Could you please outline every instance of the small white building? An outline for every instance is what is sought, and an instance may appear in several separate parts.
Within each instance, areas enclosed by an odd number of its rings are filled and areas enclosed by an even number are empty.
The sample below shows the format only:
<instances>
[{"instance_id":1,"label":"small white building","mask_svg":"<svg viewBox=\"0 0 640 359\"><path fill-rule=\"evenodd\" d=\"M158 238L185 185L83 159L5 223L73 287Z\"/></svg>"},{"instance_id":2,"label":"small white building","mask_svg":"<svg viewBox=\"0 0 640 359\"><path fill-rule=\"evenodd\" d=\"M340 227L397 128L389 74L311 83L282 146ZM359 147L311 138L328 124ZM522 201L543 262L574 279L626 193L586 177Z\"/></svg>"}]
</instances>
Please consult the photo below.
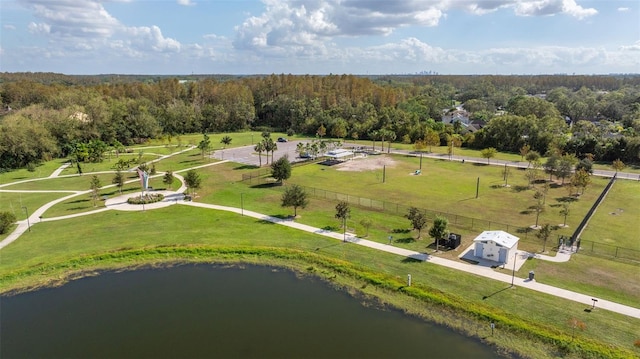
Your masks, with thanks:
<instances>
[{"instance_id":1,"label":"small white building","mask_svg":"<svg viewBox=\"0 0 640 359\"><path fill-rule=\"evenodd\" d=\"M474 256L503 264L507 264L516 255L519 238L503 231L484 231L474 239Z\"/></svg>"},{"instance_id":2,"label":"small white building","mask_svg":"<svg viewBox=\"0 0 640 359\"><path fill-rule=\"evenodd\" d=\"M338 149L331 151L327 152L326 156L329 157L334 160L344 161L350 159L354 158L354 153L348 150L344 149Z\"/></svg>"}]
</instances>

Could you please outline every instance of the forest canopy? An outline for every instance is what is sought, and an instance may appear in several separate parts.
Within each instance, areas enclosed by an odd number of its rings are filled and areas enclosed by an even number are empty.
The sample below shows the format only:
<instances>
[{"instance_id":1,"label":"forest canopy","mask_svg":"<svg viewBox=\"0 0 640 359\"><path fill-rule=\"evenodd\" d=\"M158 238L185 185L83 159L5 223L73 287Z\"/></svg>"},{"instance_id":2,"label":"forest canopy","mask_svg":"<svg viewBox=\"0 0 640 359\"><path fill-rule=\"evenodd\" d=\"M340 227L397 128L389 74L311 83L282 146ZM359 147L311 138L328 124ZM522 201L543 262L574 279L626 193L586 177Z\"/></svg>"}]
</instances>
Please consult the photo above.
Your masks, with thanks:
<instances>
[{"instance_id":1,"label":"forest canopy","mask_svg":"<svg viewBox=\"0 0 640 359\"><path fill-rule=\"evenodd\" d=\"M18 168L53 158L73 155L82 161L100 161L104 151L160 137L192 133L228 132L255 129L314 135L322 125L328 136L349 139L375 139L384 136L408 143L425 142L436 134L440 144L447 144L451 138L459 138L461 145L479 149L493 147L502 151L518 152L525 144L541 154L572 154L580 158L588 156L600 161L612 161L619 158L626 163L640 162L640 76L415 76L291 75L235 76L223 75L153 76L116 75L76 76L48 73L1 73L0 78L0 170Z\"/></svg>"}]
</instances>

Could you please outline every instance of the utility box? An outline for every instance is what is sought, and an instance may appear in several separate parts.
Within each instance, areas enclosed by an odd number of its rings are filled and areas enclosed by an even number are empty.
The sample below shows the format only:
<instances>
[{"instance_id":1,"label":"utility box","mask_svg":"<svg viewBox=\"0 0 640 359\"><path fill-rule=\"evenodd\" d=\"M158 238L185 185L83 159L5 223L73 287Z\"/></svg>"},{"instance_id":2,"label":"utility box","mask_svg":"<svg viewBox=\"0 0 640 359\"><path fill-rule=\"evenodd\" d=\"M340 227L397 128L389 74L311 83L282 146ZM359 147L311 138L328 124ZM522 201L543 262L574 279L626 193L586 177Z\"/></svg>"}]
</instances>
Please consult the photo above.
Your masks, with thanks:
<instances>
[{"instance_id":1,"label":"utility box","mask_svg":"<svg viewBox=\"0 0 640 359\"><path fill-rule=\"evenodd\" d=\"M442 238L437 240L438 245L446 247L449 249L456 249L461 243L461 235L453 233L450 233L448 237L446 238ZM435 240L434 243L435 245Z\"/></svg>"},{"instance_id":2,"label":"utility box","mask_svg":"<svg viewBox=\"0 0 640 359\"><path fill-rule=\"evenodd\" d=\"M450 233L448 238L448 242L447 247L451 249L455 249L461 245L461 235L459 234L454 233Z\"/></svg>"}]
</instances>

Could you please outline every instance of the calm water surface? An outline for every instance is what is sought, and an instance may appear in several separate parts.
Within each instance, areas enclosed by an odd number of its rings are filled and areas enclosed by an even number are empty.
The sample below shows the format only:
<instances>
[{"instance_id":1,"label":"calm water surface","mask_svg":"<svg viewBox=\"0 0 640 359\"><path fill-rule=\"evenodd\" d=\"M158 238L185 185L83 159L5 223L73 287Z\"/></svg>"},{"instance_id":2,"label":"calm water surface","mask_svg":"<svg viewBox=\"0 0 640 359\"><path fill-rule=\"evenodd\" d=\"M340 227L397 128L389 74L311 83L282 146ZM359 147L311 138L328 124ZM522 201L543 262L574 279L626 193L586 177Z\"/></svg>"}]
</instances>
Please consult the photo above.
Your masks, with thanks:
<instances>
[{"instance_id":1,"label":"calm water surface","mask_svg":"<svg viewBox=\"0 0 640 359\"><path fill-rule=\"evenodd\" d=\"M499 358L498 354L486 346L441 327L431 325L393 310L381 310L365 306L361 302L317 279L296 277L293 273L266 267L227 268L201 265L190 265L163 269L148 269L122 273L109 273L72 282L62 287L0 298L0 358L289 358Z\"/></svg>"}]
</instances>

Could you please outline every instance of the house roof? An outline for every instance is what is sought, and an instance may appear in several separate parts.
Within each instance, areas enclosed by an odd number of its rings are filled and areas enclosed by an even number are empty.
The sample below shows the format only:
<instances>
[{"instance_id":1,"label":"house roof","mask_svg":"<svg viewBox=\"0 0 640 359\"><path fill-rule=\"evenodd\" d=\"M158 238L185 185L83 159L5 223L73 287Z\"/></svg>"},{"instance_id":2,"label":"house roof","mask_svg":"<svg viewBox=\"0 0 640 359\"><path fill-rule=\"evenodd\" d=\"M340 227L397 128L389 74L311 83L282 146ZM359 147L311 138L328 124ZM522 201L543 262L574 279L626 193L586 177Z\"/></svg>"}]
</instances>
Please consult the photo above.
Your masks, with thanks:
<instances>
[{"instance_id":1,"label":"house roof","mask_svg":"<svg viewBox=\"0 0 640 359\"><path fill-rule=\"evenodd\" d=\"M502 246L509 248L511 248L518 242L519 238L506 232L497 230L498 231L484 231L474 239L474 242L487 241L493 241Z\"/></svg>"}]
</instances>

